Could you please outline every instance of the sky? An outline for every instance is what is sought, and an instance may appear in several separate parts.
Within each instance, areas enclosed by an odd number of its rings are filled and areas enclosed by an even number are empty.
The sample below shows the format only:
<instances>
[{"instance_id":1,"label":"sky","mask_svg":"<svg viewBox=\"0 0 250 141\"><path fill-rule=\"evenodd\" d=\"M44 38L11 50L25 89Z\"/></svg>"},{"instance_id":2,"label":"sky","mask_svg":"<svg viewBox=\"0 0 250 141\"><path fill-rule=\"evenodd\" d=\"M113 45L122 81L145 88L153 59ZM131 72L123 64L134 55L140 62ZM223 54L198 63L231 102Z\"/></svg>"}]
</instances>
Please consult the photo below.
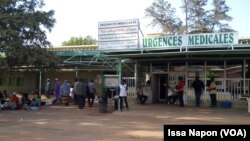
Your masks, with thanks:
<instances>
[{"instance_id":1,"label":"sky","mask_svg":"<svg viewBox=\"0 0 250 141\"><path fill-rule=\"evenodd\" d=\"M111 21L131 19L139 19L140 24L140 28L144 36L151 33L155 33L160 32L158 28L150 26L150 19L145 17L145 9L151 5L154 0L44 0L45 4L44 11L52 10L56 11L54 17L56 20L54 27L51 32L47 33L48 40L52 43L53 46L60 46L62 42L70 39L70 37L84 37L88 35L92 36L93 38L98 39L98 22ZM250 0L226 0L228 5L231 9L228 14L233 17L233 20L229 22L229 25L238 32L238 38L250 37L250 18L248 18L248 14L250 14ZM181 7L183 0L168 0L176 10L176 15L180 17L185 22L185 15Z\"/></svg>"}]
</instances>

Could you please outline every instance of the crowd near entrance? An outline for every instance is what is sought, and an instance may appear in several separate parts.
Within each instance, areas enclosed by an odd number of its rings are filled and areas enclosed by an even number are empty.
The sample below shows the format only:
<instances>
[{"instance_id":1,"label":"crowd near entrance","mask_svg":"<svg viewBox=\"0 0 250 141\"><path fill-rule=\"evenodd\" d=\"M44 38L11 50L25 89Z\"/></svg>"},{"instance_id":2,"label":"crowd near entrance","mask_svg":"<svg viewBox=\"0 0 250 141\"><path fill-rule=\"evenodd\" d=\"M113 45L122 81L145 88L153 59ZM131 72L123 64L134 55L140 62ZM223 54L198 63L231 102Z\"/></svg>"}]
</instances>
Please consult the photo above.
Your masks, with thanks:
<instances>
[{"instance_id":1,"label":"crowd near entrance","mask_svg":"<svg viewBox=\"0 0 250 141\"><path fill-rule=\"evenodd\" d=\"M216 83L217 87L216 86L218 104L224 101L231 101L234 107L239 107L247 105L247 101L244 95L249 95L249 87L250 83L248 64L248 60L243 59L235 60L219 60L215 59L203 60L194 60L184 61L186 60L178 61L166 60L162 63L157 62L144 63L146 62L137 63L138 71L136 74L138 82L136 85L145 84L147 80L151 80L152 94L152 103L159 103L166 102L169 94L170 95L174 94L169 89L175 89L178 82L178 77L183 77L185 82L184 93L184 100L185 104L194 105L195 103L195 99L194 88L191 86L196 77L198 76L200 80L204 83L205 88L202 92L201 99L201 105L210 105L210 97L209 93L207 89L210 78L214 78ZM133 86L128 83L128 86L135 87ZM132 92L136 94L136 91ZM135 96L134 94L129 96Z\"/></svg>"}]
</instances>

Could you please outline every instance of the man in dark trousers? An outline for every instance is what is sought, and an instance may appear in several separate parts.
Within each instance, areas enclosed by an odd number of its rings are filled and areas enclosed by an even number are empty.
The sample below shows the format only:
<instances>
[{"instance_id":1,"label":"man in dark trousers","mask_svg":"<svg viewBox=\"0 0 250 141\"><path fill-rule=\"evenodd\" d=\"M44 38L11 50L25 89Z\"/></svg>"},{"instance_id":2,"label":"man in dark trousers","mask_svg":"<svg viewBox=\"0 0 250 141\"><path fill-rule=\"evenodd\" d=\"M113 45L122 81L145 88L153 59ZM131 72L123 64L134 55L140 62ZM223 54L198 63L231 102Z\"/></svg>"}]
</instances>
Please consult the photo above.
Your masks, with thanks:
<instances>
[{"instance_id":1,"label":"man in dark trousers","mask_svg":"<svg viewBox=\"0 0 250 141\"><path fill-rule=\"evenodd\" d=\"M88 100L89 107L92 107L94 102L96 92L95 85L93 80L91 80L86 87L86 91Z\"/></svg>"},{"instance_id":2,"label":"man in dark trousers","mask_svg":"<svg viewBox=\"0 0 250 141\"><path fill-rule=\"evenodd\" d=\"M179 76L178 79L177 91L180 105L182 107L184 107L184 99L183 101L184 87L185 83L184 82L183 77Z\"/></svg>"},{"instance_id":3,"label":"man in dark trousers","mask_svg":"<svg viewBox=\"0 0 250 141\"><path fill-rule=\"evenodd\" d=\"M78 81L75 83L73 91L74 91L74 96L78 97L77 98L77 103L79 107L79 109L83 109L85 106L85 100L86 92L85 88L86 86L84 84L82 79L79 80L78 78Z\"/></svg>"},{"instance_id":4,"label":"man in dark trousers","mask_svg":"<svg viewBox=\"0 0 250 141\"><path fill-rule=\"evenodd\" d=\"M192 87L194 88L195 96L195 102L196 106L200 106L200 98L204 90L204 83L200 80L198 76L197 75L194 81L193 80Z\"/></svg>"}]
</instances>

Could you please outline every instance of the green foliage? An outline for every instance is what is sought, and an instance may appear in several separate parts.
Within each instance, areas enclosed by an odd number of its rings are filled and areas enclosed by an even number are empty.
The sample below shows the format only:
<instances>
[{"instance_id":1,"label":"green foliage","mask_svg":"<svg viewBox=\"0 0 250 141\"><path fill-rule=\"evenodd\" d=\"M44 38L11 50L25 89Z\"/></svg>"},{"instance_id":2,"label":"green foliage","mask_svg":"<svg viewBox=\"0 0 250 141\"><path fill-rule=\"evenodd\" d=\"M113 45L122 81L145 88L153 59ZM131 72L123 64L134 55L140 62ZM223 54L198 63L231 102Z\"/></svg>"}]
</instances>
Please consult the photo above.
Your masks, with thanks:
<instances>
[{"instance_id":1,"label":"green foliage","mask_svg":"<svg viewBox=\"0 0 250 141\"><path fill-rule=\"evenodd\" d=\"M83 37L79 36L81 37L71 37L68 41L64 41L62 44L63 46L67 46L80 45L95 45L97 43L96 39L92 38L89 34L88 36Z\"/></svg>"},{"instance_id":2,"label":"green foliage","mask_svg":"<svg viewBox=\"0 0 250 141\"><path fill-rule=\"evenodd\" d=\"M230 28L228 24L225 22L230 21L233 19L233 18L226 13L228 13L230 9L227 5L225 0L213 0L213 3L212 3L214 7L215 8L211 10L211 14L212 13L210 17L211 17L211 24L210 28L213 30L217 30L221 32L234 31L234 30Z\"/></svg>"},{"instance_id":3,"label":"green foliage","mask_svg":"<svg viewBox=\"0 0 250 141\"><path fill-rule=\"evenodd\" d=\"M177 34L184 33L185 29L187 28L189 33L201 33L220 32L235 31L230 28L227 22L232 20L232 17L229 16L228 13L230 9L226 4L226 0L212 0L212 9L208 5L208 0L181 0L183 4L182 8L187 17L186 16L185 22L187 22L187 27L183 25L181 24L183 23L180 18L175 15L175 8L172 8L171 4L166 0L155 0L152 5L145 9L145 16L153 19L152 20L151 25L154 26L159 26L162 30L163 33L170 34Z\"/></svg>"},{"instance_id":4,"label":"green foliage","mask_svg":"<svg viewBox=\"0 0 250 141\"><path fill-rule=\"evenodd\" d=\"M206 77L209 78L216 78L218 76L213 72L207 72Z\"/></svg>"},{"instance_id":5,"label":"green foliage","mask_svg":"<svg viewBox=\"0 0 250 141\"><path fill-rule=\"evenodd\" d=\"M190 32L199 32L203 33L208 32L212 32L210 31L209 31L207 26L208 26L209 19L207 18L208 14L208 12L205 8L206 5L208 0L186 0L187 4L187 8L188 24L188 28Z\"/></svg>"},{"instance_id":6,"label":"green foliage","mask_svg":"<svg viewBox=\"0 0 250 141\"><path fill-rule=\"evenodd\" d=\"M0 3L0 52L4 54L4 57L1 57L0 61L1 69L5 70L9 70L15 68L19 66L32 66L32 68L40 68L46 66L52 65L54 63L56 64L57 59L52 53L48 52L46 48L51 46L50 42L47 39L46 32L51 31L55 23L55 19L53 17L54 13L53 9L47 12L41 10L44 5L43 0L1 0Z\"/></svg>"},{"instance_id":7,"label":"green foliage","mask_svg":"<svg viewBox=\"0 0 250 141\"><path fill-rule=\"evenodd\" d=\"M182 27L182 21L176 15L175 17L175 13L176 11L174 7L173 9L171 5L168 1L160 0L155 0L150 7L149 7L145 9L145 13L146 17L151 18L152 18L151 26L159 26L162 30L163 33L168 34L176 34L184 31Z\"/></svg>"}]
</instances>

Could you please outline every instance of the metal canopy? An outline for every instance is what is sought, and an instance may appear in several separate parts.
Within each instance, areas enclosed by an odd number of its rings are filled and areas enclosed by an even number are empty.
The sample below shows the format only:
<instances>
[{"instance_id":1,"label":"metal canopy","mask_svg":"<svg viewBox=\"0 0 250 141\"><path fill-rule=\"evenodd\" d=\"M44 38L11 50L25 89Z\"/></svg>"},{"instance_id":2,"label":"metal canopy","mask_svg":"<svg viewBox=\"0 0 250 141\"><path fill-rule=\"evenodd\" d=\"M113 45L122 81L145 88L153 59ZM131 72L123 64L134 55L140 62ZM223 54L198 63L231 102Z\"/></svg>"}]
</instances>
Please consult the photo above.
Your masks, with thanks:
<instances>
[{"instance_id":1,"label":"metal canopy","mask_svg":"<svg viewBox=\"0 0 250 141\"><path fill-rule=\"evenodd\" d=\"M93 54L92 56L88 55L88 56L81 53L77 53L74 55L63 61L63 63L68 64L84 66L88 68L97 68L95 69L103 68L103 67L107 69L107 68L112 69L116 69L116 66L117 60L118 59L109 57L106 55L99 52L101 51L96 51L94 56ZM84 52L87 53L87 51Z\"/></svg>"},{"instance_id":2,"label":"metal canopy","mask_svg":"<svg viewBox=\"0 0 250 141\"><path fill-rule=\"evenodd\" d=\"M145 49L141 50L141 49L136 50L132 50L116 52L107 52L109 51L104 52L107 56L112 57L117 57L130 59L141 60L171 60L186 59L184 60L193 59L214 59L223 58L225 59L250 58L250 45L238 45L236 46L211 46L193 47L185 48L187 47L177 48L169 48L161 49L163 48L151 49Z\"/></svg>"},{"instance_id":3,"label":"metal canopy","mask_svg":"<svg viewBox=\"0 0 250 141\"><path fill-rule=\"evenodd\" d=\"M68 56L68 58L64 60L64 64L81 66L84 68L88 69L92 68L97 69L103 69L103 68L107 69L116 70L117 65L119 62L118 60L126 59L132 61L132 62L137 61L150 61L173 60L211 60L226 59L224 60L250 59L250 44L238 44L240 45L228 46L195 46L183 47L161 48L148 48L116 50L115 49L111 50L98 50L97 45L92 49L81 48L79 47L76 49L69 49L70 53L67 53L68 50L64 50L64 53L61 52L63 50L59 50L64 58ZM73 50L74 54L71 54Z\"/></svg>"}]
</instances>

